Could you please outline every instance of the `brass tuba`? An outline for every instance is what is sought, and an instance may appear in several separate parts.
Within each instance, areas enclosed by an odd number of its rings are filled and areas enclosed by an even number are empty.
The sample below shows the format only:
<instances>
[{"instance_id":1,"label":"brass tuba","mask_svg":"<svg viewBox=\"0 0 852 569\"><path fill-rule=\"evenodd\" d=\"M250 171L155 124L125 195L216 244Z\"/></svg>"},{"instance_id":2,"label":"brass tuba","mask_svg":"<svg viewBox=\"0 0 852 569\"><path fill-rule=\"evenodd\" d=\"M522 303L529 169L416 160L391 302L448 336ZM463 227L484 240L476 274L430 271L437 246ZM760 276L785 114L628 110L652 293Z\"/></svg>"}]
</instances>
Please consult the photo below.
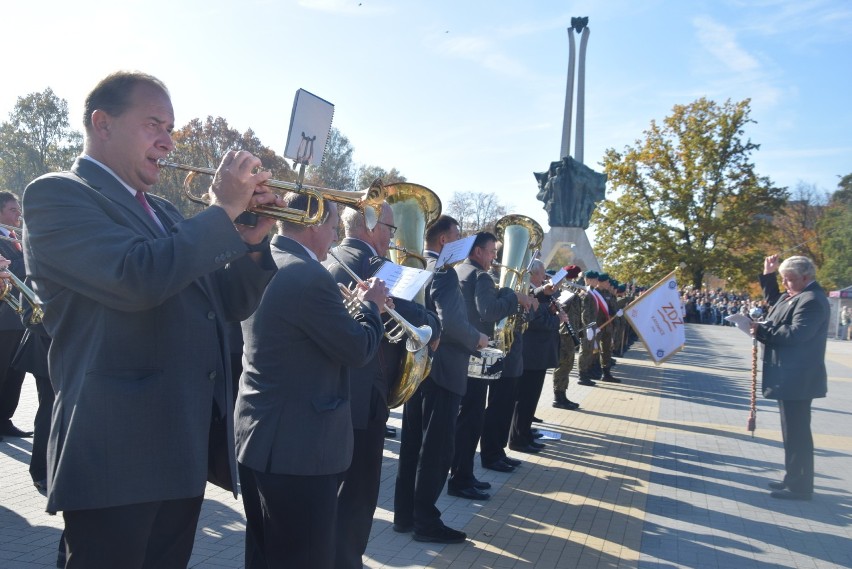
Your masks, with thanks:
<instances>
[{"instance_id":1,"label":"brass tuba","mask_svg":"<svg viewBox=\"0 0 852 569\"><path fill-rule=\"evenodd\" d=\"M441 216L442 205L438 196L429 189L421 185L404 182L385 185L386 199L394 214L394 222L398 228L389 252L392 261L400 265L422 269L426 269L426 260L422 255L425 243L425 230ZM405 403L416 391L429 372L431 363L427 345L417 351L407 351L400 363L398 378L391 386L388 401L389 408L395 408ZM425 290L421 290L413 300L421 305L425 304Z\"/></svg>"},{"instance_id":2,"label":"brass tuba","mask_svg":"<svg viewBox=\"0 0 852 569\"><path fill-rule=\"evenodd\" d=\"M502 243L502 256L501 260L499 286L511 288L518 294L526 294L529 284L527 266L533 258L533 252L540 248L544 235L543 229L535 220L523 215L513 214L502 217L495 225L495 234ZM517 312L503 319L495 325L494 338L497 348L508 354L514 339L514 331L518 316Z\"/></svg>"}]
</instances>

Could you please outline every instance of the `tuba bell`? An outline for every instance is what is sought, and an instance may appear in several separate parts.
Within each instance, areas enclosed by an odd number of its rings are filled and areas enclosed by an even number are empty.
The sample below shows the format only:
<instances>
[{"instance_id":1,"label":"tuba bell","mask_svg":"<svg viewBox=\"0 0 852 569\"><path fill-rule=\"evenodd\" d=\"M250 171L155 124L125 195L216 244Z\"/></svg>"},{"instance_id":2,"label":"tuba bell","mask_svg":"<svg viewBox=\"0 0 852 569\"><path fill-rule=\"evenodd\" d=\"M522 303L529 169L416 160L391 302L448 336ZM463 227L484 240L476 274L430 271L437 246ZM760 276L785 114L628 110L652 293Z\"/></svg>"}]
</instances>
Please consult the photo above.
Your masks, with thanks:
<instances>
[{"instance_id":1,"label":"tuba bell","mask_svg":"<svg viewBox=\"0 0 852 569\"><path fill-rule=\"evenodd\" d=\"M385 185L386 200L394 214L394 221L398 228L389 251L390 259L397 264L420 269L426 269L426 260L422 255L425 244L425 230L440 217L442 208L441 200L433 191L421 185L403 182ZM431 363L427 345L417 351L407 351L401 360L397 380L391 385L388 400L388 408L395 408L405 403L416 391L429 372ZM413 301L425 305L425 290L421 289Z\"/></svg>"},{"instance_id":2,"label":"tuba bell","mask_svg":"<svg viewBox=\"0 0 852 569\"><path fill-rule=\"evenodd\" d=\"M517 214L503 216L495 225L495 234L502 243L502 262L500 269L499 287L509 287L518 294L526 294L529 286L529 279L527 266L534 257L534 252L540 248L544 235L543 229L536 221L529 217ZM519 316L517 313L508 316L495 325L494 338L497 348L508 354L514 339L514 330Z\"/></svg>"}]
</instances>

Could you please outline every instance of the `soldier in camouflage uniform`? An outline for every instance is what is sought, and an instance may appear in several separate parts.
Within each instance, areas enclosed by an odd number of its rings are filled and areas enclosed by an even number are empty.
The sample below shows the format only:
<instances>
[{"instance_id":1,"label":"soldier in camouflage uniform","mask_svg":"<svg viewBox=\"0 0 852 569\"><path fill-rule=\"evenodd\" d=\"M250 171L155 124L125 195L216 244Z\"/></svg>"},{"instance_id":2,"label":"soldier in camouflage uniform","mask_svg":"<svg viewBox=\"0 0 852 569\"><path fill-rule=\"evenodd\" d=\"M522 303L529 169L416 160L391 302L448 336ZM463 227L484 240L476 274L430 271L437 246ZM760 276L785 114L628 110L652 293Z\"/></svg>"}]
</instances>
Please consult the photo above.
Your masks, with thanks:
<instances>
[{"instance_id":1,"label":"soldier in camouflage uniform","mask_svg":"<svg viewBox=\"0 0 852 569\"><path fill-rule=\"evenodd\" d=\"M600 364L602 372L602 381L607 382L620 383L620 380L611 375L612 359L613 335L613 320L607 325L601 328L598 339L600 354ZM615 297L611 289L610 276L606 273L600 273L599 276L597 289L606 302L608 310L602 322L598 322L599 326L604 324L614 316L618 310Z\"/></svg>"},{"instance_id":2,"label":"soldier in camouflage uniform","mask_svg":"<svg viewBox=\"0 0 852 569\"><path fill-rule=\"evenodd\" d=\"M567 326L563 325L560 328L560 357L558 366L553 370L553 386L554 394L553 407L571 410L579 408L578 404L567 399L566 393L569 381L569 375L574 366L576 348L578 347ZM582 299L578 294L574 293L561 304L562 309L568 316L570 324L574 331L581 329L581 309ZM564 279L572 280L578 277L582 269L575 265L563 267L567 273Z\"/></svg>"},{"instance_id":3,"label":"soldier in camouflage uniform","mask_svg":"<svg viewBox=\"0 0 852 569\"><path fill-rule=\"evenodd\" d=\"M595 271L589 270L584 273L585 284L590 288L589 293L584 296L581 303L581 328L589 327L594 323L598 326L604 322L608 317L599 306L598 300L591 290L597 286L599 274ZM580 334L581 342L579 360L579 385L595 386L594 379L600 377L594 368L597 355L594 336L590 341L588 333L584 332ZM596 328L593 326L590 330Z\"/></svg>"}]
</instances>

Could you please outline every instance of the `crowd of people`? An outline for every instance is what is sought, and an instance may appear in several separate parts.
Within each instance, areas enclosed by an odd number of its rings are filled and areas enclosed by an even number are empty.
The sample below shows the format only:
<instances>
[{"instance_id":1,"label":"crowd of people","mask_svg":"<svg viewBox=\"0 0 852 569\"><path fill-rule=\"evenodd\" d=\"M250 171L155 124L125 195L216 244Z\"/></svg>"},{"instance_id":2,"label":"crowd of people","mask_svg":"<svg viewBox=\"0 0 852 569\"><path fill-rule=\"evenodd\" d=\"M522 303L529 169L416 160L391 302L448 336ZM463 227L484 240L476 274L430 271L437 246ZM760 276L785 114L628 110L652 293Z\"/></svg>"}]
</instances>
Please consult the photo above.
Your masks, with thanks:
<instances>
[{"instance_id":1,"label":"crowd of people","mask_svg":"<svg viewBox=\"0 0 852 569\"><path fill-rule=\"evenodd\" d=\"M622 314L634 292L605 273L566 266L558 283L538 259L528 263L529 282L500 287L500 243L494 233L478 232L464 261L437 266L445 247L461 238L458 221L444 214L426 229L424 258L431 275L423 303L391 297L386 283L372 275L383 264L396 230L393 209L385 201L372 227L358 210L328 202L316 225L261 216L253 227L234 222L241 213L266 205L317 212L318 203L299 193L273 194L258 158L242 150L224 156L208 192L210 207L186 219L170 203L149 193L159 178L159 162L173 150L174 113L168 89L156 78L139 72L118 72L103 79L86 97L84 151L69 172L51 173L32 182L23 194L24 238L9 229L0 264L32 284L44 319L17 319L15 333L1 336L15 353L26 333L39 349L36 368L0 364L0 368L32 371L40 388L31 471L35 485L46 493L48 512L62 512L65 524L60 556L68 569L187 567L207 481L241 495L246 515L245 566L249 569L278 567L361 568L378 500L389 396L412 352L386 335L387 326L403 322L431 330L426 345L432 366L404 406L392 528L421 542L462 543L467 534L444 523L436 503L443 492L469 500L488 500L490 484L475 477L477 447L482 468L510 474L523 463L518 457L547 448L533 425L547 370L553 369L553 407L574 413L580 406L567 397L570 376L585 386L623 381L611 371L634 337ZM8 226L20 225L21 202L0 192L0 214L12 207ZM722 295L687 292L684 300L697 306L723 301ZM801 433L805 408L787 405L791 433ZM20 392L20 381L8 371L0 385L4 410L7 390ZM768 345L783 334L779 328L763 326L754 335ZM791 476L784 483L797 497L808 491L807 481ZM488 347L501 353L484 376L480 366ZM9 413L3 434L30 436L12 425ZM723 298L743 310L744 299Z\"/></svg>"},{"instance_id":2,"label":"crowd of people","mask_svg":"<svg viewBox=\"0 0 852 569\"><path fill-rule=\"evenodd\" d=\"M763 299L752 299L746 294L730 292L719 289L713 290L697 289L689 287L681 290L681 296L685 323L708 324L726 326L733 326L725 317L734 314L750 314L753 309L758 308L764 312L767 308L767 302Z\"/></svg>"}]
</instances>

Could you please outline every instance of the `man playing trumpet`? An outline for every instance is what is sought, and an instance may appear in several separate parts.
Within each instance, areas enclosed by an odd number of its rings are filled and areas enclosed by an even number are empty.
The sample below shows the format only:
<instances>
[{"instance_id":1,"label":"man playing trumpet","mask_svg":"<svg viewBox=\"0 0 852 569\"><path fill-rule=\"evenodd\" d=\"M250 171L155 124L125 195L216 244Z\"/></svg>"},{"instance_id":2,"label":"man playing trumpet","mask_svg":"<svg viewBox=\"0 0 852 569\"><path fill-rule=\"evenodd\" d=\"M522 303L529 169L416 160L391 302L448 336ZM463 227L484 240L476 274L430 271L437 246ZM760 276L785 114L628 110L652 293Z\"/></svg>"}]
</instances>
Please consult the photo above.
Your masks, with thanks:
<instances>
[{"instance_id":1,"label":"man playing trumpet","mask_svg":"<svg viewBox=\"0 0 852 569\"><path fill-rule=\"evenodd\" d=\"M331 545L347 537L336 533L339 480L354 458L349 369L359 367L374 359L384 330L379 316L388 293L383 281L372 279L356 290L361 309L354 320L344 305L339 286L320 263L337 235L338 217L336 204L327 203L327 217L320 225L306 226L279 220L279 231L270 245L278 270L269 284L255 313L243 323L244 347L244 369L237 398L235 434L243 498L247 520L245 566L250 569L273 567L308 567L323 569L334 567L335 548ZM298 210L310 207L304 194L290 194L284 198L288 206Z\"/></svg>"}]
</instances>

